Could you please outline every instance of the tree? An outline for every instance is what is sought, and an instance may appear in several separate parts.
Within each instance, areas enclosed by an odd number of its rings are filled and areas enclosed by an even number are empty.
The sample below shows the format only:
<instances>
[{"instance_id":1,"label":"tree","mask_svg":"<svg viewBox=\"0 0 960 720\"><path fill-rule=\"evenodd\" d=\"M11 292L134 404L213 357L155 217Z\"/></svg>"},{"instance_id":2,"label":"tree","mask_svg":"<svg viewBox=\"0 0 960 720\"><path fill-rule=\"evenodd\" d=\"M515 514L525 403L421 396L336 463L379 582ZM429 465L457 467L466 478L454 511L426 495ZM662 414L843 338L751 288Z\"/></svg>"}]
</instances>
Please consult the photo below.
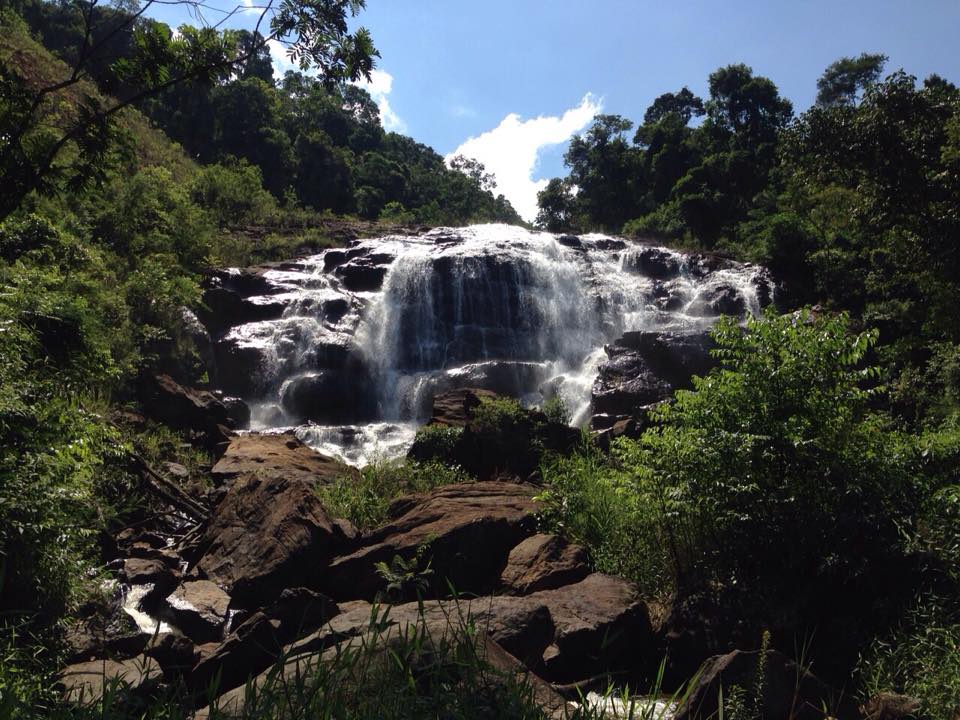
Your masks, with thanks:
<instances>
[{"instance_id":1,"label":"tree","mask_svg":"<svg viewBox=\"0 0 960 720\"><path fill-rule=\"evenodd\" d=\"M559 178L552 178L544 189L538 192L537 199L539 209L535 224L539 227L551 232L562 232L574 229L574 221L575 199L572 193L568 182Z\"/></svg>"},{"instance_id":2,"label":"tree","mask_svg":"<svg viewBox=\"0 0 960 720\"><path fill-rule=\"evenodd\" d=\"M888 59L887 55L862 53L859 57L843 57L828 66L817 82L818 93L815 104L822 107L845 104L855 104L859 95L869 86L877 82Z\"/></svg>"},{"instance_id":3,"label":"tree","mask_svg":"<svg viewBox=\"0 0 960 720\"><path fill-rule=\"evenodd\" d=\"M627 142L625 135L633 126L632 122L618 115L601 115L595 117L592 125L584 136L576 135L571 140L563 161L570 168L569 183L577 188L576 202L579 210L601 228L618 232L626 220L635 215L634 209L638 167L636 150Z\"/></svg>"},{"instance_id":4,"label":"tree","mask_svg":"<svg viewBox=\"0 0 960 720\"><path fill-rule=\"evenodd\" d=\"M775 142L778 134L792 118L792 103L780 96L776 86L769 78L753 75L753 69L743 64L734 64L719 69L709 76L710 99L706 104L706 110L713 127L723 133L731 134L748 146L764 142Z\"/></svg>"},{"instance_id":5,"label":"tree","mask_svg":"<svg viewBox=\"0 0 960 720\"><path fill-rule=\"evenodd\" d=\"M495 176L491 173L487 173L484 165L475 159L466 157L462 155L457 155L448 162L451 169L461 173L472 179L481 190L486 191L493 191L497 186Z\"/></svg>"},{"instance_id":6,"label":"tree","mask_svg":"<svg viewBox=\"0 0 960 720\"><path fill-rule=\"evenodd\" d=\"M105 21L98 11L99 0L76 0L82 35L74 64L65 76L47 85L33 85L5 67L0 78L0 135L4 140L0 155L0 171L6 188L0 200L0 219L9 215L31 191L55 192L64 178L75 186L97 178L114 134L116 116L125 108L190 80L210 82L223 73L230 74L260 55L269 42L279 42L287 48L290 58L304 69L313 65L328 86L369 76L377 53L368 30L361 28L351 33L346 22L364 7L364 0L327 0L321 3L304 0L264 0L246 51L239 50L236 31L218 32L217 27L246 6L239 5L212 23L198 28L183 27L175 38L164 25L143 20L145 12L162 0L145 0L135 12L108 14L107 18L115 23L105 35L98 24ZM133 36L133 55L117 58L112 68L121 82L116 100L84 91L84 82L92 80L91 68L116 36L125 33ZM182 5L199 18L205 18L201 0L165 0L164 5ZM72 113L56 112L65 103L76 108Z\"/></svg>"},{"instance_id":7,"label":"tree","mask_svg":"<svg viewBox=\"0 0 960 720\"><path fill-rule=\"evenodd\" d=\"M702 99L692 93L687 87L683 87L678 93L666 93L656 98L653 103L646 111L644 117L644 125L649 125L657 123L669 114L676 114L681 118L684 125L688 124L692 118L703 116L705 112Z\"/></svg>"}]
</instances>

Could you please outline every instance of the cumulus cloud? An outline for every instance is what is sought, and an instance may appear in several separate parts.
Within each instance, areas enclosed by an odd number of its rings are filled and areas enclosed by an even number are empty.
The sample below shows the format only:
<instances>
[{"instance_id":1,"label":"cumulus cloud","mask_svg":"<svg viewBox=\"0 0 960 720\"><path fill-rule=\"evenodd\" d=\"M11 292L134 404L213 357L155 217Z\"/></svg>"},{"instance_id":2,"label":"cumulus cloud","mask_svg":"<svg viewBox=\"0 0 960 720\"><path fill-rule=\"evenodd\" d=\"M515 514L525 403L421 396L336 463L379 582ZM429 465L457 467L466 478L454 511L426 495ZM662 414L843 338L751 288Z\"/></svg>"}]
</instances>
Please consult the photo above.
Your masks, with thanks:
<instances>
[{"instance_id":1,"label":"cumulus cloud","mask_svg":"<svg viewBox=\"0 0 960 720\"><path fill-rule=\"evenodd\" d=\"M503 193L525 220L533 221L537 213L537 193L547 186L548 179L534 179L540 151L546 147L562 143L587 126L595 115L602 111L602 101L588 93L577 107L568 110L561 116L541 116L525 120L515 113L508 114L497 127L478 136L469 138L447 157L448 161L459 154L480 161L497 179L497 192Z\"/></svg>"},{"instance_id":2,"label":"cumulus cloud","mask_svg":"<svg viewBox=\"0 0 960 720\"><path fill-rule=\"evenodd\" d=\"M406 123L400 118L390 105L388 96L392 91L394 77L385 71L374 68L371 74L371 80L362 79L355 84L368 91L373 99L377 103L384 129L402 133L407 129Z\"/></svg>"},{"instance_id":3,"label":"cumulus cloud","mask_svg":"<svg viewBox=\"0 0 960 720\"><path fill-rule=\"evenodd\" d=\"M292 62L289 58L287 49L279 40L273 39L266 42L271 56L275 78L282 78L287 71L300 71L299 64ZM312 74L312 71L307 73Z\"/></svg>"}]
</instances>

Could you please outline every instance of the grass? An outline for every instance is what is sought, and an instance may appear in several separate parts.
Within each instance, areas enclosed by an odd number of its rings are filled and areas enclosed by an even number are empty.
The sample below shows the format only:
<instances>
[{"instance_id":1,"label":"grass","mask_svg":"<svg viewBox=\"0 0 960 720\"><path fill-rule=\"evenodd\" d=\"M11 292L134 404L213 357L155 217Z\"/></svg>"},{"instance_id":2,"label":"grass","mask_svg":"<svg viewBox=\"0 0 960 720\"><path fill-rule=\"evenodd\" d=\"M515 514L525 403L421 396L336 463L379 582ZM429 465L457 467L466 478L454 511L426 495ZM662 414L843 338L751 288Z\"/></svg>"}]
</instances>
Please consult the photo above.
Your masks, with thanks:
<instances>
[{"instance_id":1,"label":"grass","mask_svg":"<svg viewBox=\"0 0 960 720\"><path fill-rule=\"evenodd\" d=\"M292 648L270 669L242 687L219 696L215 681L199 701L211 704L197 716L217 720L246 720L335 718L345 720L419 718L544 720L549 717L588 720L613 717L640 720L663 720L670 707L683 700L679 693L661 703L631 698L629 690L610 687L605 694L571 703L551 692L496 646L488 642L482 629L461 610L425 619L424 608L413 622L390 622L390 608L373 606L367 628L357 635L323 651L298 654ZM0 646L0 718L36 718L40 720L170 720L191 717L196 701L172 687L151 698L135 698L121 684L106 682L104 697L67 703L55 689L53 677L27 671L22 657L11 657L8 646ZM650 694L659 698L662 668Z\"/></svg>"},{"instance_id":2,"label":"grass","mask_svg":"<svg viewBox=\"0 0 960 720\"><path fill-rule=\"evenodd\" d=\"M344 477L318 491L325 508L332 516L346 518L363 531L372 529L388 521L388 510L392 501L400 496L428 491L441 486L468 481L470 477L459 468L446 466L438 462L420 462L404 460L374 462L362 469L359 479L353 476Z\"/></svg>"},{"instance_id":3,"label":"grass","mask_svg":"<svg viewBox=\"0 0 960 720\"><path fill-rule=\"evenodd\" d=\"M876 640L860 662L859 675L866 699L882 692L902 693L920 700L922 717L932 720L956 720L960 715L960 609L955 598L926 597L917 603L898 628L887 637Z\"/></svg>"}]
</instances>

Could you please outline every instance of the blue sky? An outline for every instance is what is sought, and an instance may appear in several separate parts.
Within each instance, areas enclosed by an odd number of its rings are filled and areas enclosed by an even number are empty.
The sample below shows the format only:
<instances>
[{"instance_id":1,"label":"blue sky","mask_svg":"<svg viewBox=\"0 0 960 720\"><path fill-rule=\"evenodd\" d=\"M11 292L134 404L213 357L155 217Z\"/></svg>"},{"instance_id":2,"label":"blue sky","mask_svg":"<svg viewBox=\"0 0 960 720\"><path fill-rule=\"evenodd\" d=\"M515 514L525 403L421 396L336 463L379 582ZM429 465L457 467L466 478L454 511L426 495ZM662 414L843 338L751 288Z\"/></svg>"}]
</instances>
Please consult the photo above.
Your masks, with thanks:
<instances>
[{"instance_id":1,"label":"blue sky","mask_svg":"<svg viewBox=\"0 0 960 720\"><path fill-rule=\"evenodd\" d=\"M369 28L382 55L371 91L380 102L386 126L406 133L446 155L459 151L475 155L496 173L501 189L528 218L539 180L563 174L562 156L569 136L585 127L596 111L620 114L637 121L656 95L686 86L705 96L707 75L721 65L742 61L773 80L800 112L814 101L816 79L825 67L840 56L879 51L889 56L888 71L901 68L921 78L934 72L960 83L960 0L800 0L736 1L676 0L661 2L614 0L472 0L369 0L356 22ZM168 14L164 19L174 25L182 18Z\"/></svg>"}]
</instances>

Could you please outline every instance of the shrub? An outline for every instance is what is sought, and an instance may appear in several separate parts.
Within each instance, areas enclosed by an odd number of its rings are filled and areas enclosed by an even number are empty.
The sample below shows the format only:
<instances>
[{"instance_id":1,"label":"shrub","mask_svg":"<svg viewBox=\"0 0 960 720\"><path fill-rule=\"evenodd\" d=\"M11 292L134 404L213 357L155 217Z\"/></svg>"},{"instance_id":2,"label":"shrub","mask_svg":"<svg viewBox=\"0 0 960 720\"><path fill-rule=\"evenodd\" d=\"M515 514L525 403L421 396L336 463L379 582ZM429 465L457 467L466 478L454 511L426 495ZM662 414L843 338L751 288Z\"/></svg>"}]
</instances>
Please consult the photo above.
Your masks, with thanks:
<instances>
[{"instance_id":1,"label":"shrub","mask_svg":"<svg viewBox=\"0 0 960 720\"><path fill-rule=\"evenodd\" d=\"M563 400L559 395L555 395L544 402L541 410L550 422L566 425L570 425L570 415L567 407Z\"/></svg>"},{"instance_id":2,"label":"shrub","mask_svg":"<svg viewBox=\"0 0 960 720\"><path fill-rule=\"evenodd\" d=\"M745 580L776 590L821 576L854 578L882 559L903 553L903 529L909 526L915 507L915 448L910 439L894 430L886 417L869 409L870 392L861 385L877 376L876 370L859 366L877 333L849 334L846 316L813 316L809 311L778 317L772 310L743 329L731 319L722 320L714 331L721 366L703 378L695 378L695 390L677 392L675 403L659 411L660 426L645 432L636 468L637 483L658 486L667 510L665 528L678 573L683 577L714 577L729 582Z\"/></svg>"},{"instance_id":3,"label":"shrub","mask_svg":"<svg viewBox=\"0 0 960 720\"><path fill-rule=\"evenodd\" d=\"M419 461L429 461L433 460L450 461L454 458L454 451L463 434L463 428L440 425L425 425L418 430L412 447L410 451L410 456Z\"/></svg>"},{"instance_id":4,"label":"shrub","mask_svg":"<svg viewBox=\"0 0 960 720\"><path fill-rule=\"evenodd\" d=\"M615 446L613 456L606 456L592 447L567 457L552 457L541 465L541 475L546 489L538 497L543 505L540 521L545 530L563 535L584 547L595 570L624 577L636 583L641 593L649 598L667 595L672 587L671 571L663 540L657 506L651 494L636 483L628 469L635 450L631 443L621 441Z\"/></svg>"}]
</instances>

